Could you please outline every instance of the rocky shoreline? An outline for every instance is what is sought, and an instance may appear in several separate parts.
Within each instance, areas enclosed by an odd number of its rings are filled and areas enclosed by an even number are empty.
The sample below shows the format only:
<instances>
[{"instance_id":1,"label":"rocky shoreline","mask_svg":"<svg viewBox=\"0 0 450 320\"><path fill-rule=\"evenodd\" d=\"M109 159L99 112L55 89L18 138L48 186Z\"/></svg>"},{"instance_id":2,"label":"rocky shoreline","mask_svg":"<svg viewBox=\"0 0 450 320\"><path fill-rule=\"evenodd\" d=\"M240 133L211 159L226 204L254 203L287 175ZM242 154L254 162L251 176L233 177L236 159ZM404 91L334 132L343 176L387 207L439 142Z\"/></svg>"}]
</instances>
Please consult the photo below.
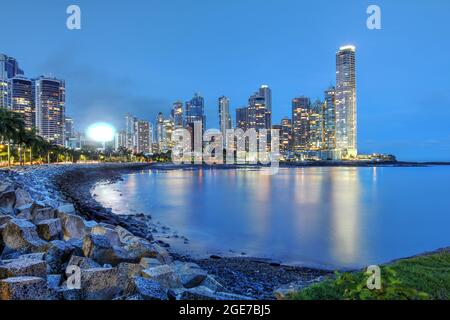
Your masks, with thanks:
<instances>
[{"instance_id":1,"label":"rocky shoreline","mask_svg":"<svg viewBox=\"0 0 450 320\"><path fill-rule=\"evenodd\" d=\"M227 258L213 257L209 259L193 260L188 254L182 255L170 252L169 245L162 241L154 239L152 233L157 226L149 215L118 215L100 205L91 195L90 190L98 182L112 183L121 179L122 174L150 168L148 164L102 164L98 165L69 165L29 167L0 171L0 232L2 236L0 247L2 253L0 265L0 299L228 299L270 299L283 297L287 293L320 280L330 272L306 268L284 266L257 259L247 258ZM81 271L81 289L68 289L66 270L71 265L79 266Z\"/></svg>"}]
</instances>

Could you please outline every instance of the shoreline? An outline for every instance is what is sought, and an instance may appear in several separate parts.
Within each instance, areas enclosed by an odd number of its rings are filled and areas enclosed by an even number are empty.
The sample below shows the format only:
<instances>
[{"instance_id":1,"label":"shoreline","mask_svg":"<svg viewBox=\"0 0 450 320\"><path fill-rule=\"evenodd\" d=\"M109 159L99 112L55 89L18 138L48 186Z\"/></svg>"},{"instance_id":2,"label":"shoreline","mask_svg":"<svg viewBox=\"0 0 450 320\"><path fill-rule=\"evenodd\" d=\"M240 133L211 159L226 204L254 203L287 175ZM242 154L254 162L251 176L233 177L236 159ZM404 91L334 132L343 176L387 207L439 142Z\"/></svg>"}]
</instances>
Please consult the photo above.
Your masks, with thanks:
<instances>
[{"instance_id":1,"label":"shoreline","mask_svg":"<svg viewBox=\"0 0 450 320\"><path fill-rule=\"evenodd\" d=\"M167 242L158 239L157 243L163 247L178 260L185 262L194 262L211 274L224 286L226 290L236 294L247 295L259 299L275 299L274 292L281 287L305 287L320 281L325 277L333 274L332 270L323 269L300 266L285 265L266 259L255 257L212 256L208 258L201 258L195 257L189 252L173 251ZM142 214L132 215L126 215L118 214L107 208L102 207L91 195L91 190L97 183L114 183L121 180L122 175L152 168L161 169L159 165L139 165L135 166L111 166L106 168L96 167L81 172L75 169L55 177L55 181L65 197L72 202L81 215L94 220L122 226L140 237L154 239L153 235L158 227L153 221L151 216ZM171 171L179 168L170 166ZM169 170L169 166L164 165L165 169Z\"/></svg>"},{"instance_id":2,"label":"shoreline","mask_svg":"<svg viewBox=\"0 0 450 320\"><path fill-rule=\"evenodd\" d=\"M121 180L124 174L136 172L153 168L159 170L196 169L203 168L218 168L204 165L179 166L171 164L111 163L109 164L87 164L21 167L12 170L22 184L39 181L40 189L33 186L27 186L29 193L41 202L43 197L48 205L55 206L68 202L73 203L77 211L83 218L118 226L122 226L137 236L151 241L155 240L153 236L156 225L152 219L151 215L137 214L132 215L116 214L110 209L102 207L91 194L91 188L99 183L113 183ZM218 280L223 286L226 292L241 295L245 295L257 299L270 299L285 297L287 292L297 291L328 278L333 275L332 270L301 266L284 265L265 259L260 259L256 257L224 257L195 258L188 252L173 252L169 244L159 240L155 242L167 250L174 259L187 263L194 262ZM0 178L5 177L7 183L9 172L0 170ZM233 168L247 168L250 166L236 166ZM217 169L231 168L228 166L223 166ZM338 270L342 271L358 271L356 270ZM428 253L420 253L417 257Z\"/></svg>"}]
</instances>

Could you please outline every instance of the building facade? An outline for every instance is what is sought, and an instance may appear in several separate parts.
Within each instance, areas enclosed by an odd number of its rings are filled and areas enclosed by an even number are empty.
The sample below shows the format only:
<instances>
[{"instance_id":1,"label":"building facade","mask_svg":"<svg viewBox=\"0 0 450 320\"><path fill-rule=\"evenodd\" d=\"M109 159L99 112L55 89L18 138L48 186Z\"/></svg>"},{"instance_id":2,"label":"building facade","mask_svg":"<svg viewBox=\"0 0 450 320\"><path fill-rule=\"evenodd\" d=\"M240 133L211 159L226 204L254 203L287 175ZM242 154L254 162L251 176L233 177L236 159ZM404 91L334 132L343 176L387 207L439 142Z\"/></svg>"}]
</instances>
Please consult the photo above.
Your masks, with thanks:
<instances>
[{"instance_id":1,"label":"building facade","mask_svg":"<svg viewBox=\"0 0 450 320\"><path fill-rule=\"evenodd\" d=\"M292 147L294 153L299 153L308 150L309 144L309 135L310 127L309 118L311 106L310 98L303 96L292 99L292 136L293 142Z\"/></svg>"},{"instance_id":2,"label":"building facade","mask_svg":"<svg viewBox=\"0 0 450 320\"><path fill-rule=\"evenodd\" d=\"M38 134L51 143L57 145L64 146L65 138L64 139L65 111L65 82L62 80L42 76L34 80L33 85L34 83L33 89L36 114L36 129Z\"/></svg>"},{"instance_id":3,"label":"building facade","mask_svg":"<svg viewBox=\"0 0 450 320\"><path fill-rule=\"evenodd\" d=\"M220 129L223 139L225 145L226 141L226 134L227 130L232 128L232 123L230 113L229 111L230 107L230 101L227 97L223 96L218 99L219 124Z\"/></svg>"},{"instance_id":4,"label":"building facade","mask_svg":"<svg viewBox=\"0 0 450 320\"><path fill-rule=\"evenodd\" d=\"M340 48L336 55L336 90L335 94L336 116L336 147L341 153L343 158L356 157L357 153L357 114L356 91L356 75L355 46L345 46Z\"/></svg>"},{"instance_id":5,"label":"building facade","mask_svg":"<svg viewBox=\"0 0 450 320\"><path fill-rule=\"evenodd\" d=\"M174 128L177 129L182 128L184 127L183 110L183 103L179 101L173 103L171 114L172 119L174 124Z\"/></svg>"},{"instance_id":6,"label":"building facade","mask_svg":"<svg viewBox=\"0 0 450 320\"><path fill-rule=\"evenodd\" d=\"M7 104L9 105L9 109L21 115L24 121L26 130L32 130L36 125L36 115L34 102L33 89L33 81L20 75L16 76L8 80L8 93Z\"/></svg>"},{"instance_id":7,"label":"building facade","mask_svg":"<svg viewBox=\"0 0 450 320\"><path fill-rule=\"evenodd\" d=\"M202 129L204 133L206 126L206 117L204 113L204 98L196 93L193 98L189 101L186 102L186 111L185 109L186 115L185 119L186 123L186 126L193 128L195 122L201 122L202 124Z\"/></svg>"}]
</instances>

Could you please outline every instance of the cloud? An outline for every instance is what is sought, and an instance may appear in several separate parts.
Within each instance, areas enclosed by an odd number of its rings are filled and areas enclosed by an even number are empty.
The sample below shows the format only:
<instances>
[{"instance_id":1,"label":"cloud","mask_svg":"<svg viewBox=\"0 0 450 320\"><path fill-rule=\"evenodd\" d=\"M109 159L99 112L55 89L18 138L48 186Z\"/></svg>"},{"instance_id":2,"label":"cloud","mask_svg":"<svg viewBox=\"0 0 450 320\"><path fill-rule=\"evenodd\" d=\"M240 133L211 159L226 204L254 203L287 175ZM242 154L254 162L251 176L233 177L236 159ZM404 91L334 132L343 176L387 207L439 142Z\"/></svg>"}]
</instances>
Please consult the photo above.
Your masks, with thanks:
<instances>
[{"instance_id":1,"label":"cloud","mask_svg":"<svg viewBox=\"0 0 450 320\"><path fill-rule=\"evenodd\" d=\"M167 99L155 96L136 94L139 89L135 81L125 76L122 77L112 76L109 72L95 68L95 66L84 64L77 62L77 54L70 50L62 50L45 61L40 69L48 72L45 74L66 80L66 114L73 117L76 122L76 126L77 130L83 130L92 123L100 121L109 122L119 129L124 128L124 117L125 113L130 112L139 118L154 122L158 111L167 109L170 103Z\"/></svg>"}]
</instances>

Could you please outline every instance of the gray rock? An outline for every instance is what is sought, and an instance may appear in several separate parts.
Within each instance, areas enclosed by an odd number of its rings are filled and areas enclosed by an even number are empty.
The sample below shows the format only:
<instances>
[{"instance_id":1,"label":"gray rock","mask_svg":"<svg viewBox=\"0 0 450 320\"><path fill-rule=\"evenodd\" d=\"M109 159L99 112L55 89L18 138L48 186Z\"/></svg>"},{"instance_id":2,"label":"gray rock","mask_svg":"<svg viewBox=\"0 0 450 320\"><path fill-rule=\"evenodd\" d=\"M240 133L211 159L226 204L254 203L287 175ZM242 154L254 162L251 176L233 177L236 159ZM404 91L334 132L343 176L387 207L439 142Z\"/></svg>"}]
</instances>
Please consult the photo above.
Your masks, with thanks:
<instances>
[{"instance_id":1,"label":"gray rock","mask_svg":"<svg viewBox=\"0 0 450 320\"><path fill-rule=\"evenodd\" d=\"M31 215L31 220L36 224L42 221L54 219L55 217L55 210L52 208L47 207L45 208L37 208L32 210Z\"/></svg>"},{"instance_id":2,"label":"gray rock","mask_svg":"<svg viewBox=\"0 0 450 320\"><path fill-rule=\"evenodd\" d=\"M57 212L61 214L76 215L76 211L74 205L69 203L62 205L57 208Z\"/></svg>"},{"instance_id":3,"label":"gray rock","mask_svg":"<svg viewBox=\"0 0 450 320\"><path fill-rule=\"evenodd\" d=\"M99 268L101 267L98 263L91 259L84 257L73 255L67 264L67 266L77 266L81 269L86 269Z\"/></svg>"},{"instance_id":4,"label":"gray rock","mask_svg":"<svg viewBox=\"0 0 450 320\"><path fill-rule=\"evenodd\" d=\"M16 277L0 280L0 300L49 300L49 293L46 282L43 278L35 277L30 277L24 276L22 277Z\"/></svg>"},{"instance_id":5,"label":"gray rock","mask_svg":"<svg viewBox=\"0 0 450 320\"><path fill-rule=\"evenodd\" d=\"M205 280L207 276L207 272L199 267L196 263L184 263L177 261L172 266L184 287L187 288L192 288L198 286Z\"/></svg>"},{"instance_id":6,"label":"gray rock","mask_svg":"<svg viewBox=\"0 0 450 320\"><path fill-rule=\"evenodd\" d=\"M99 224L91 228L91 234L96 235L101 235L106 237L113 246L120 246L121 244L120 238L117 231L114 228L116 227L112 226L110 227L106 225Z\"/></svg>"},{"instance_id":7,"label":"gray rock","mask_svg":"<svg viewBox=\"0 0 450 320\"><path fill-rule=\"evenodd\" d=\"M49 273L61 273L65 268L65 263L69 261L70 258L74 253L76 249L69 243L59 240L54 240L49 243L49 247L46 253L46 260L48 264L49 268Z\"/></svg>"},{"instance_id":8,"label":"gray rock","mask_svg":"<svg viewBox=\"0 0 450 320\"><path fill-rule=\"evenodd\" d=\"M86 300L110 300L120 294L122 290L119 286L119 281L118 270L115 268L95 268L93 269L89 269L81 270L81 286L82 298Z\"/></svg>"},{"instance_id":9,"label":"gray rock","mask_svg":"<svg viewBox=\"0 0 450 320\"><path fill-rule=\"evenodd\" d=\"M140 265L145 269L152 267L158 266L163 264L157 259L155 258L142 258L140 261Z\"/></svg>"},{"instance_id":10,"label":"gray rock","mask_svg":"<svg viewBox=\"0 0 450 320\"><path fill-rule=\"evenodd\" d=\"M55 290L59 289L62 280L62 276L59 274L50 274L52 275L47 275L47 285L49 289L53 289Z\"/></svg>"},{"instance_id":11,"label":"gray rock","mask_svg":"<svg viewBox=\"0 0 450 320\"><path fill-rule=\"evenodd\" d=\"M0 226L5 224L9 222L11 220L15 218L11 215L6 215L0 214Z\"/></svg>"},{"instance_id":12,"label":"gray rock","mask_svg":"<svg viewBox=\"0 0 450 320\"><path fill-rule=\"evenodd\" d=\"M26 191L22 189L18 188L15 192L16 199L15 204L15 208L21 207L24 206L31 206L33 203L33 201L29 193Z\"/></svg>"},{"instance_id":13,"label":"gray rock","mask_svg":"<svg viewBox=\"0 0 450 320\"><path fill-rule=\"evenodd\" d=\"M150 279L155 281L161 284L165 288L179 288L183 287L182 283L171 267L167 265L158 266L145 269L141 272L142 277Z\"/></svg>"},{"instance_id":14,"label":"gray rock","mask_svg":"<svg viewBox=\"0 0 450 320\"><path fill-rule=\"evenodd\" d=\"M46 270L47 266L45 261L40 260L24 259L15 259L6 264L0 266L0 279L3 279L13 277L25 276L44 277L46 276Z\"/></svg>"},{"instance_id":15,"label":"gray rock","mask_svg":"<svg viewBox=\"0 0 450 320\"><path fill-rule=\"evenodd\" d=\"M131 258L126 251L119 247L115 246L111 244L106 236L96 235L86 235L83 240L83 248L84 256L93 259L101 264L110 264L114 266L122 262L134 262L135 259Z\"/></svg>"},{"instance_id":16,"label":"gray rock","mask_svg":"<svg viewBox=\"0 0 450 320\"><path fill-rule=\"evenodd\" d=\"M47 241L58 240L62 238L62 227L60 219L48 219L50 220L45 220L41 221L36 224L38 235L43 239Z\"/></svg>"},{"instance_id":17,"label":"gray rock","mask_svg":"<svg viewBox=\"0 0 450 320\"><path fill-rule=\"evenodd\" d=\"M219 291L223 291L224 289L223 285L218 282L213 276L209 275L207 275L207 276L200 285L206 287L215 292Z\"/></svg>"},{"instance_id":18,"label":"gray rock","mask_svg":"<svg viewBox=\"0 0 450 320\"><path fill-rule=\"evenodd\" d=\"M11 219L6 225L3 231L3 239L4 245L6 250L18 251L23 252L41 252L46 250L48 243L40 239L37 233L35 225L26 220L20 219Z\"/></svg>"},{"instance_id":19,"label":"gray rock","mask_svg":"<svg viewBox=\"0 0 450 320\"><path fill-rule=\"evenodd\" d=\"M57 216L61 221L63 232L64 240L75 239L82 239L88 233L83 219L80 216L60 212L58 208Z\"/></svg>"},{"instance_id":20,"label":"gray rock","mask_svg":"<svg viewBox=\"0 0 450 320\"><path fill-rule=\"evenodd\" d=\"M134 293L139 295L142 300L168 300L167 292L161 285L161 284L153 280L141 277L134 277L133 281L134 287Z\"/></svg>"},{"instance_id":21,"label":"gray rock","mask_svg":"<svg viewBox=\"0 0 450 320\"><path fill-rule=\"evenodd\" d=\"M14 213L14 207L16 199L16 195L14 190L9 189L0 194L0 207L2 211L7 213L12 214Z\"/></svg>"},{"instance_id":22,"label":"gray rock","mask_svg":"<svg viewBox=\"0 0 450 320\"><path fill-rule=\"evenodd\" d=\"M126 290L130 291L130 286L132 289L133 285L133 278L140 275L143 269L143 268L140 264L128 263L120 263L117 267L119 275L119 287L123 288L125 292ZM128 294L130 293L126 293L124 294Z\"/></svg>"}]
</instances>

